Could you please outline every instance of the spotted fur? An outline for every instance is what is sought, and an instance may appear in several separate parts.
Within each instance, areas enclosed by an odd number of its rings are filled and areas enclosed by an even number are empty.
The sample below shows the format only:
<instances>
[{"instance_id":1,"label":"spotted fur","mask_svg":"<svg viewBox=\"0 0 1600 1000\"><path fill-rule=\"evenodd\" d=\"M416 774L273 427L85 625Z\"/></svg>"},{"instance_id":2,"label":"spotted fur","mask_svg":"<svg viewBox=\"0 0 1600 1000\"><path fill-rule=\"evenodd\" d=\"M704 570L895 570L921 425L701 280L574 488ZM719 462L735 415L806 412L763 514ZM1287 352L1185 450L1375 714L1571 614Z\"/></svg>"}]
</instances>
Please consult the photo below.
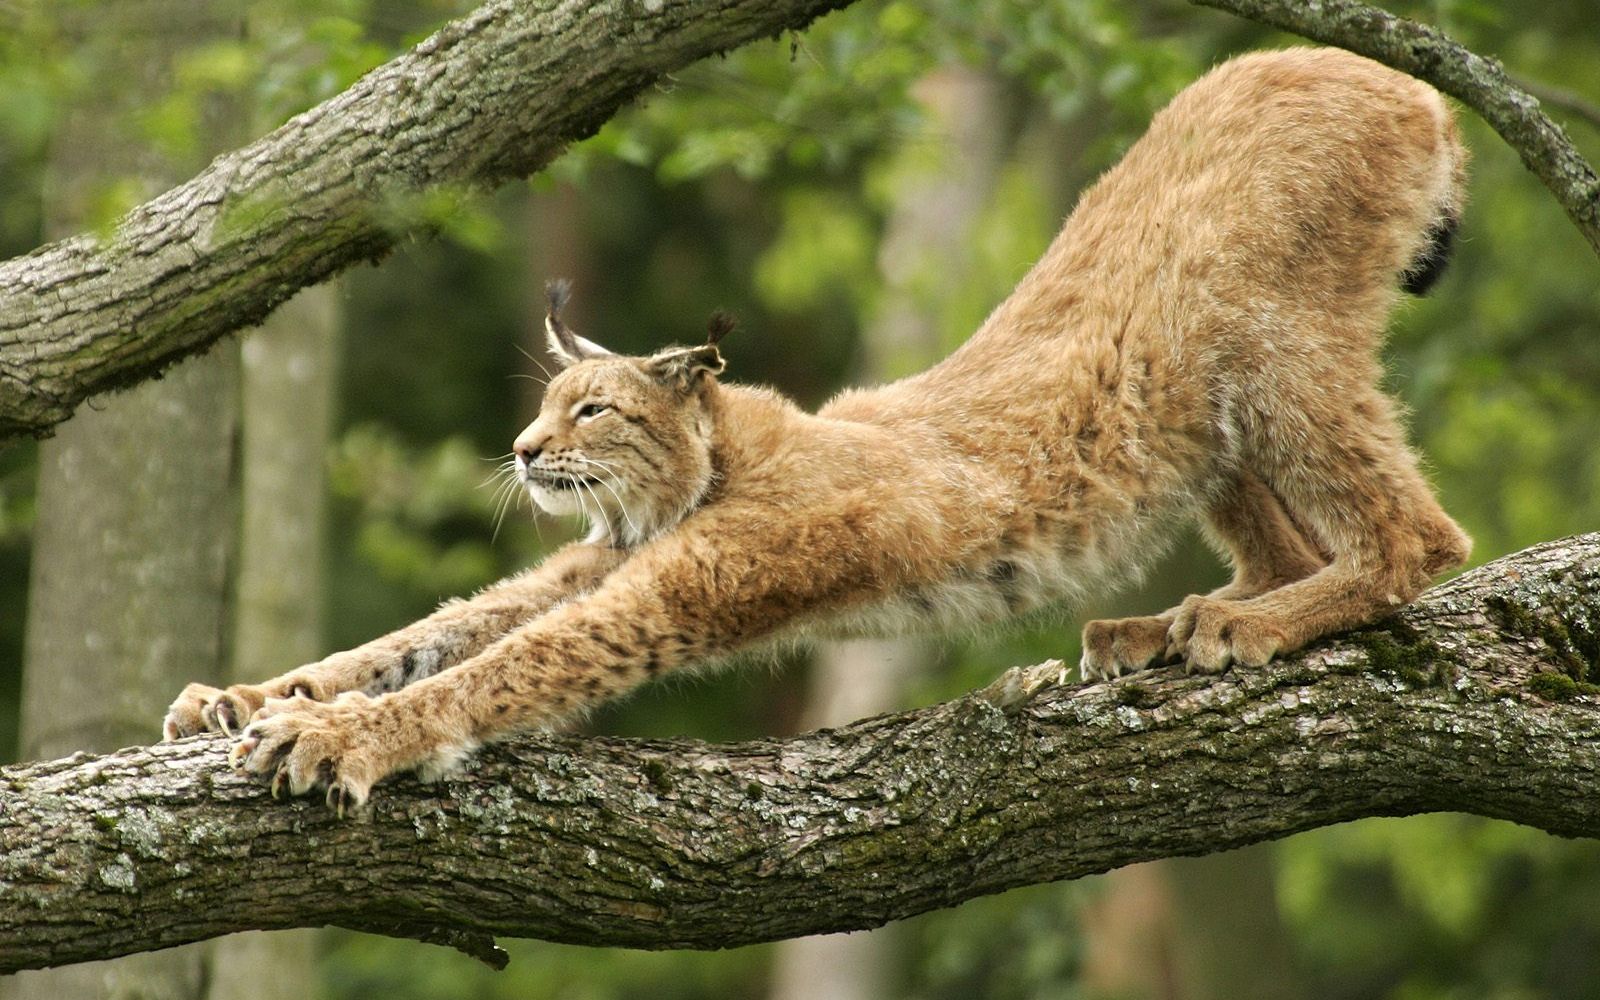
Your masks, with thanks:
<instances>
[{"instance_id":1,"label":"spotted fur","mask_svg":"<svg viewBox=\"0 0 1600 1000\"><path fill-rule=\"evenodd\" d=\"M1435 502L1379 382L1378 345L1400 286L1432 279L1441 234L1460 213L1464 155L1444 102L1424 84L1342 51L1297 49L1227 62L1177 97L1121 162L1088 191L1042 259L963 347L931 370L891 385L845 392L813 416L773 392L722 384L719 340L639 358L613 355L561 323L563 289L552 291L548 339L563 369L550 383L540 417L516 439L516 473L542 509L588 517L593 531L540 566L394 634L258 686L186 690L167 718L168 736L249 722L234 750L237 763L295 794L323 786L336 804L364 801L373 782L399 769L447 767L480 742L568 715L667 671L789 637L966 627L1061 604L1139 572L1175 524L1197 516L1236 566L1232 584L1158 616L1089 623L1082 671L1099 679L1172 658L1204 672L1258 664L1328 633L1382 616L1467 555L1468 539Z\"/></svg>"}]
</instances>

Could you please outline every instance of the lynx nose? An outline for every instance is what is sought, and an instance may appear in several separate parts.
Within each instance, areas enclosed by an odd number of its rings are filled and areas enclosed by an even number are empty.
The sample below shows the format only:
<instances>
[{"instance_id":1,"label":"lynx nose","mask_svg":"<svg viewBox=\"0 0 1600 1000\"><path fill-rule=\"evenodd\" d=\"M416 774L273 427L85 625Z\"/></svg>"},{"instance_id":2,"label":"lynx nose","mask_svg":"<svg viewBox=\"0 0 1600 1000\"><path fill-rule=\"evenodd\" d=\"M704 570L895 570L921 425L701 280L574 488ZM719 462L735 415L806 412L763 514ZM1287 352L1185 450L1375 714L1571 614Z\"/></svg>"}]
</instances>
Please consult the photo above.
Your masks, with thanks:
<instances>
[{"instance_id":1,"label":"lynx nose","mask_svg":"<svg viewBox=\"0 0 1600 1000\"><path fill-rule=\"evenodd\" d=\"M527 465L532 465L542 453L542 445L520 439L513 444L513 452Z\"/></svg>"}]
</instances>

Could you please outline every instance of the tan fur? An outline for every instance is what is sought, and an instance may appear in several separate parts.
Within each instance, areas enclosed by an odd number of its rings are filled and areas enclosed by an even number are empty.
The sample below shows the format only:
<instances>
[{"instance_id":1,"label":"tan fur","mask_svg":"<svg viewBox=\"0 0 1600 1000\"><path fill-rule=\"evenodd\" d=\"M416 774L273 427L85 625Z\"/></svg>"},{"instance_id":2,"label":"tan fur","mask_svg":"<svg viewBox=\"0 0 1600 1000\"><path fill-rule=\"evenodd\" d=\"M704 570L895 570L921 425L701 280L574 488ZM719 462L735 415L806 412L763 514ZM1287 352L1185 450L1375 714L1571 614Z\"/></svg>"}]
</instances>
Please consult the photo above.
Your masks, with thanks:
<instances>
[{"instance_id":1,"label":"tan fur","mask_svg":"<svg viewBox=\"0 0 1600 1000\"><path fill-rule=\"evenodd\" d=\"M520 474L542 507L589 516L595 532L531 570L390 636L259 686L188 689L167 716L168 737L252 721L234 750L237 763L296 793L326 786L331 802L362 802L376 780L403 768L444 768L482 741L570 714L665 671L791 636L944 627L999 620L1096 590L1139 569L1175 522L1198 515L1236 566L1233 584L1158 616L1088 624L1082 671L1100 679L1173 657L1202 672L1253 664L1386 613L1466 556L1469 541L1434 500L1379 382L1378 346L1402 274L1424 248L1428 229L1460 209L1464 155L1440 96L1419 82L1342 51L1304 49L1244 57L1221 66L1178 96L1116 167L1086 193L1045 256L961 349L929 372L884 387L846 392L813 416L771 392L719 384L721 358L712 344L640 358L612 356L565 329L552 308L551 345L568 367L551 381L542 413L517 441Z\"/></svg>"}]
</instances>

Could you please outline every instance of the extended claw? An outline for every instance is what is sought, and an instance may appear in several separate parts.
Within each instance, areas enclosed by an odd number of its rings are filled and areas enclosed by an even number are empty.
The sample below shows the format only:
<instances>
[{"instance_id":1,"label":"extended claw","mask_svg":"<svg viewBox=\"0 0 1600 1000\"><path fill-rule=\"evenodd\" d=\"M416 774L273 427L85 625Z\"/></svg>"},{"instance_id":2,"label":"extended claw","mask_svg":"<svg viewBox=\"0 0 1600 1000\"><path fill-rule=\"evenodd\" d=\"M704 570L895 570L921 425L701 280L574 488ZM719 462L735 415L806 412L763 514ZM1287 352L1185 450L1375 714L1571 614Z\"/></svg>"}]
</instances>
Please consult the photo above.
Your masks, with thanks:
<instances>
[{"instance_id":1,"label":"extended claw","mask_svg":"<svg viewBox=\"0 0 1600 1000\"><path fill-rule=\"evenodd\" d=\"M275 800L280 799L289 783L289 779L287 768L281 766L274 775L270 785L270 791L271 797Z\"/></svg>"},{"instance_id":2,"label":"extended claw","mask_svg":"<svg viewBox=\"0 0 1600 1000\"><path fill-rule=\"evenodd\" d=\"M239 736L239 741L229 750L228 763L236 770L241 770L245 768L249 757L259 742L251 735L248 728Z\"/></svg>"}]
</instances>

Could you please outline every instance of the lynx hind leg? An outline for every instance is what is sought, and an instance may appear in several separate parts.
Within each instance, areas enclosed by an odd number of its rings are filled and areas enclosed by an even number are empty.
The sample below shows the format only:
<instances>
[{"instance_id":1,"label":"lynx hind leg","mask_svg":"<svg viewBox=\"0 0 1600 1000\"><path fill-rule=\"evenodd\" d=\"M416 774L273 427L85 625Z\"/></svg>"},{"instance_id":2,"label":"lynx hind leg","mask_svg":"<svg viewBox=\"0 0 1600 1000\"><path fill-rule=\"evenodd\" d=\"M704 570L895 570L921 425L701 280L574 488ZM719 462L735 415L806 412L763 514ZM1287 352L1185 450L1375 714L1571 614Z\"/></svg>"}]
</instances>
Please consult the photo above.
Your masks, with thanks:
<instances>
[{"instance_id":1,"label":"lynx hind leg","mask_svg":"<svg viewBox=\"0 0 1600 1000\"><path fill-rule=\"evenodd\" d=\"M1374 391L1349 412L1367 418L1332 421L1297 438L1306 446L1268 472L1273 488L1299 523L1305 524L1331 556L1331 561L1313 574L1250 598L1191 597L1181 606L1172 627L1170 651L1186 660L1191 671L1218 673L1233 663L1255 667L1333 632L1371 622L1410 601L1438 573L1466 562L1471 540L1440 507L1404 440L1387 402Z\"/></svg>"},{"instance_id":2,"label":"lynx hind leg","mask_svg":"<svg viewBox=\"0 0 1600 1000\"><path fill-rule=\"evenodd\" d=\"M1226 551L1235 571L1231 582L1208 596L1220 599L1248 599L1314 574L1330 561L1292 519L1277 496L1255 474L1241 470L1207 511L1206 528L1209 535Z\"/></svg>"},{"instance_id":3,"label":"lynx hind leg","mask_svg":"<svg viewBox=\"0 0 1600 1000\"><path fill-rule=\"evenodd\" d=\"M1239 599L1252 597L1314 573L1328 562L1297 526L1272 491L1252 473L1240 472L1221 490L1206 511L1206 527L1215 540L1228 552L1234 567L1234 579L1208 596L1221 599ZM1182 605L1159 615L1087 622L1084 630L1081 672L1085 680L1110 678L1177 658L1170 646L1170 631Z\"/></svg>"}]
</instances>

